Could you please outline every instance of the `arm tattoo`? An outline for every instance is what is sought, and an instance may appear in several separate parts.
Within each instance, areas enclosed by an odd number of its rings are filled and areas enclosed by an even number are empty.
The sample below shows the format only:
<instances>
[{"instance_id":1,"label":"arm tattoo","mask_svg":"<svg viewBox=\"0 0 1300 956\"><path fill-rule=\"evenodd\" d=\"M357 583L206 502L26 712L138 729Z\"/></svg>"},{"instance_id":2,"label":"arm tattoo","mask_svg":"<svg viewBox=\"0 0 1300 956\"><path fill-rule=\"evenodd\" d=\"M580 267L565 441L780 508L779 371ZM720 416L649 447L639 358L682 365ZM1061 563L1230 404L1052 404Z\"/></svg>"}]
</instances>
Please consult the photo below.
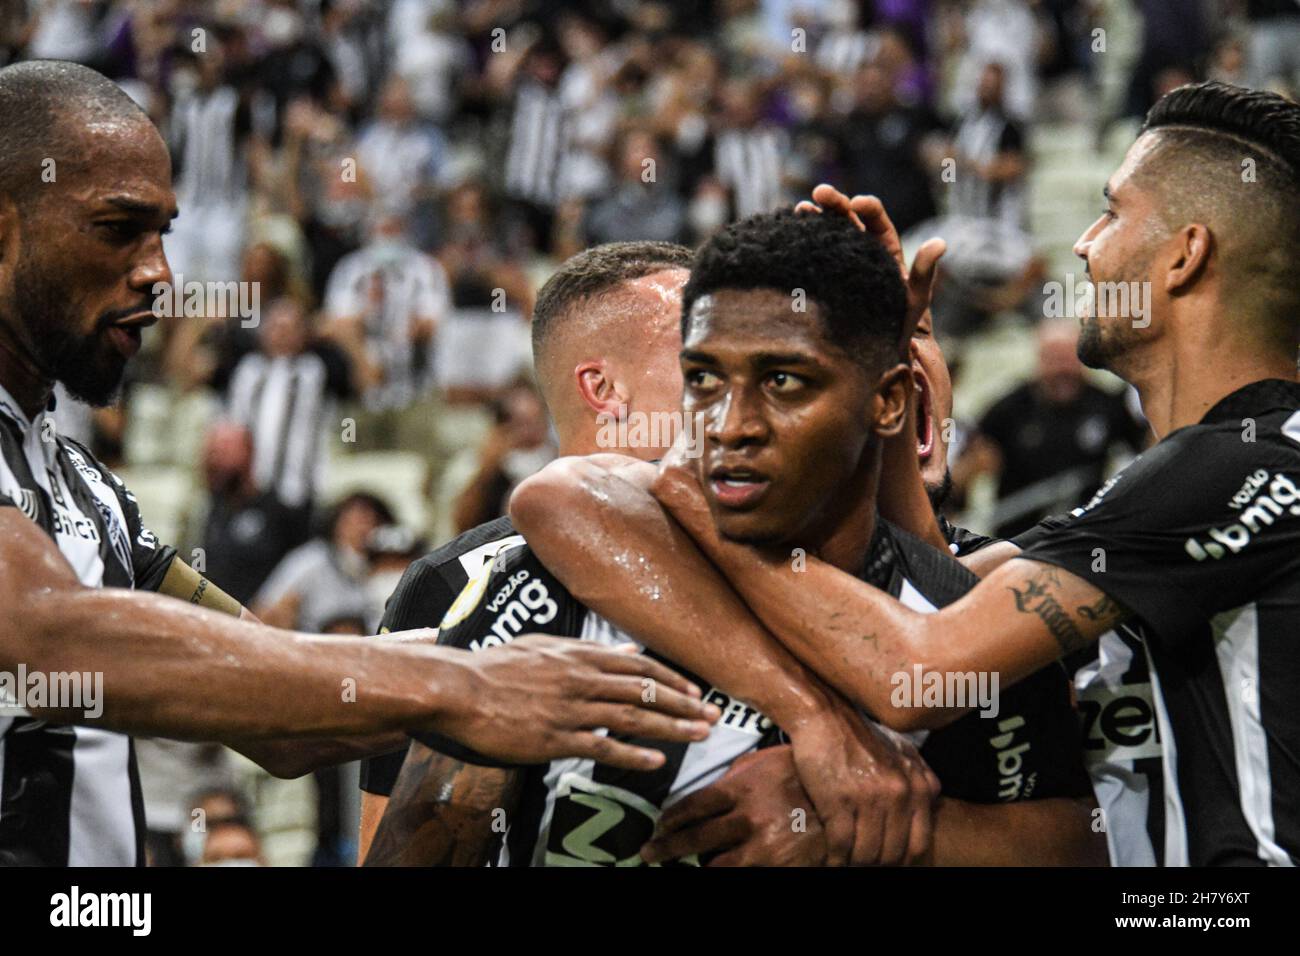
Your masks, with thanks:
<instances>
[{"instance_id":1,"label":"arm tattoo","mask_svg":"<svg viewBox=\"0 0 1300 956\"><path fill-rule=\"evenodd\" d=\"M1088 640L1079 631L1069 613L1049 591L1049 587L1060 586L1059 573L1053 568L1042 568L1025 581L1021 588L1008 587L1014 597L1017 609L1021 613L1034 614L1042 620L1060 647L1063 654L1068 654L1087 646Z\"/></svg>"},{"instance_id":2,"label":"arm tattoo","mask_svg":"<svg viewBox=\"0 0 1300 956\"><path fill-rule=\"evenodd\" d=\"M496 823L513 810L521 772L470 765L447 757L419 744L412 744L364 864L368 866L471 866L484 864L497 835Z\"/></svg>"},{"instance_id":3,"label":"arm tattoo","mask_svg":"<svg viewBox=\"0 0 1300 956\"><path fill-rule=\"evenodd\" d=\"M1089 620L1096 621L1107 626L1113 625L1126 615L1125 609L1118 603L1104 593L1091 605L1084 605L1077 608L1077 614Z\"/></svg>"}]
</instances>

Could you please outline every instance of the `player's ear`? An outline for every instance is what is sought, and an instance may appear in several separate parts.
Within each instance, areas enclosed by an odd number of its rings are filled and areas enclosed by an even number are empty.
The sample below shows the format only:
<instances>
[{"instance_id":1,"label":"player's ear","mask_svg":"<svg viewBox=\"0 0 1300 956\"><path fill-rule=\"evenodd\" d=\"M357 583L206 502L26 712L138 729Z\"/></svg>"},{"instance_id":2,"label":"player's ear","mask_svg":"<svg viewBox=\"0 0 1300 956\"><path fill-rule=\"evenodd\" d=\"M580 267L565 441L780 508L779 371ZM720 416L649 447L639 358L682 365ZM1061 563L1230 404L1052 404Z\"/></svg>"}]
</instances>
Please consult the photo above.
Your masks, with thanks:
<instances>
[{"instance_id":1,"label":"player's ear","mask_svg":"<svg viewBox=\"0 0 1300 956\"><path fill-rule=\"evenodd\" d=\"M1188 289L1206 269L1213 247L1213 237L1209 229L1203 224L1193 223L1184 227L1173 236L1175 243L1172 258L1165 274L1165 292L1172 295Z\"/></svg>"},{"instance_id":2,"label":"player's ear","mask_svg":"<svg viewBox=\"0 0 1300 956\"><path fill-rule=\"evenodd\" d=\"M901 362L885 370L879 378L872 404L872 428L879 438L891 438L899 434L905 425L908 406L913 390L913 377L910 365Z\"/></svg>"},{"instance_id":3,"label":"player's ear","mask_svg":"<svg viewBox=\"0 0 1300 956\"><path fill-rule=\"evenodd\" d=\"M604 362L592 360L581 363L574 369L575 383L579 394L584 402L594 413L620 419L626 407L626 399L612 378L611 371Z\"/></svg>"}]
</instances>

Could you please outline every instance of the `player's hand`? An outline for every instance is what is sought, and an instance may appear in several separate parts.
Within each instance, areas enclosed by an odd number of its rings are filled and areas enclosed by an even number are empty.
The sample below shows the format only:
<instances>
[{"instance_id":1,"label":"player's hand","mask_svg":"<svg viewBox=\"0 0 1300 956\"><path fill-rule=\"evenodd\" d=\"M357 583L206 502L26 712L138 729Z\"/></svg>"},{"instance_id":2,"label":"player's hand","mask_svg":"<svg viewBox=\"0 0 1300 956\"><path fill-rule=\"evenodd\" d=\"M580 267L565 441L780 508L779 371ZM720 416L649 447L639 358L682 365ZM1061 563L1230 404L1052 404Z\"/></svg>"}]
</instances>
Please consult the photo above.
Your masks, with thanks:
<instances>
[{"instance_id":1,"label":"player's hand","mask_svg":"<svg viewBox=\"0 0 1300 956\"><path fill-rule=\"evenodd\" d=\"M700 690L676 672L636 652L635 644L613 650L572 639L529 634L501 647L474 653L458 651L451 660L459 670L449 689L453 703L434 723L434 729L489 757L514 763L539 763L565 757L580 757L624 769L653 770L665 761L663 752L614 740L596 730L674 742L698 741L705 737L721 712L700 700Z\"/></svg>"},{"instance_id":2,"label":"player's hand","mask_svg":"<svg viewBox=\"0 0 1300 956\"><path fill-rule=\"evenodd\" d=\"M821 866L828 861L822 825L813 809L811 799L799 783L790 746L778 746L746 754L737 759L719 781L680 800L662 814L652 839L640 852L649 864L697 854L717 854L707 866Z\"/></svg>"},{"instance_id":3,"label":"player's hand","mask_svg":"<svg viewBox=\"0 0 1300 956\"><path fill-rule=\"evenodd\" d=\"M835 212L847 216L858 228L875 236L897 262L907 291L908 312L902 342L908 341L921 317L930 307L939 260L946 250L946 243L941 238L932 238L925 241L918 250L909 269L904 256L901 240L881 201L874 195L856 195L851 198L831 185L822 183L813 189L811 201L805 200L796 205L795 211L801 213Z\"/></svg>"},{"instance_id":4,"label":"player's hand","mask_svg":"<svg viewBox=\"0 0 1300 956\"><path fill-rule=\"evenodd\" d=\"M928 851L932 835L932 812L939 793L939 781L907 739L878 725L868 723L846 704L839 704L819 710L815 715L786 730L792 741L792 756L799 780L809 794L824 828L829 865L895 865L916 861Z\"/></svg>"},{"instance_id":5,"label":"player's hand","mask_svg":"<svg viewBox=\"0 0 1300 956\"><path fill-rule=\"evenodd\" d=\"M717 538L716 528L698 474L698 460L687 456L686 430L684 428L659 465L659 470L650 488L651 493L707 552L709 543Z\"/></svg>"}]
</instances>

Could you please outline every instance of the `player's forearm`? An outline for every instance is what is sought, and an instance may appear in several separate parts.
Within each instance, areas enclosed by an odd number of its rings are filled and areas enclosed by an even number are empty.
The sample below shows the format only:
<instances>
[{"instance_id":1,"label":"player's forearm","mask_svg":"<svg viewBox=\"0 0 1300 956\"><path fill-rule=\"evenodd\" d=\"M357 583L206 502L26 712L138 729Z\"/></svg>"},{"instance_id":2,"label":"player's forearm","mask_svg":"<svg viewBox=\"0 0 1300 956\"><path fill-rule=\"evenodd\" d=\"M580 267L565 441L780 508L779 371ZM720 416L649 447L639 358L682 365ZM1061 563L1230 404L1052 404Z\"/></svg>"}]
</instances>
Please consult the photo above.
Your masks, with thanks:
<instances>
[{"instance_id":1,"label":"player's forearm","mask_svg":"<svg viewBox=\"0 0 1300 956\"><path fill-rule=\"evenodd\" d=\"M986 805L941 798L936 808L933 842L928 864L940 866L1108 866L1107 850L1104 835L1094 831L1092 824L1095 805L1091 800L1057 799L1030 800Z\"/></svg>"},{"instance_id":2,"label":"player's forearm","mask_svg":"<svg viewBox=\"0 0 1300 956\"><path fill-rule=\"evenodd\" d=\"M93 589L72 586L41 590L24 601L22 622L13 622L5 656L33 671L102 673L102 714L93 719L98 725L125 732L201 740L251 740L260 738L372 734L433 724L436 714L467 689L458 685L456 662L442 666L450 651L413 644L386 644L363 638L324 637L279 631L153 594L111 588ZM45 712L47 716L76 723L86 722L81 708Z\"/></svg>"},{"instance_id":3,"label":"player's forearm","mask_svg":"<svg viewBox=\"0 0 1300 956\"><path fill-rule=\"evenodd\" d=\"M480 767L460 762L418 743L412 745L362 863L366 866L480 866L486 863L495 839L516 804L520 775L518 771Z\"/></svg>"},{"instance_id":4,"label":"player's forearm","mask_svg":"<svg viewBox=\"0 0 1300 956\"><path fill-rule=\"evenodd\" d=\"M647 492L655 467L642 462L615 470L573 457L555 462L520 486L511 500L511 519L544 564L582 602L669 659L755 707L788 731L830 705L830 691L762 626L691 539Z\"/></svg>"},{"instance_id":5,"label":"player's forearm","mask_svg":"<svg viewBox=\"0 0 1300 956\"><path fill-rule=\"evenodd\" d=\"M298 777L319 769L391 752L405 745L410 739L405 731L398 730L356 736L321 738L274 738L262 740L226 741L228 745L253 761L274 776L286 779Z\"/></svg>"}]
</instances>

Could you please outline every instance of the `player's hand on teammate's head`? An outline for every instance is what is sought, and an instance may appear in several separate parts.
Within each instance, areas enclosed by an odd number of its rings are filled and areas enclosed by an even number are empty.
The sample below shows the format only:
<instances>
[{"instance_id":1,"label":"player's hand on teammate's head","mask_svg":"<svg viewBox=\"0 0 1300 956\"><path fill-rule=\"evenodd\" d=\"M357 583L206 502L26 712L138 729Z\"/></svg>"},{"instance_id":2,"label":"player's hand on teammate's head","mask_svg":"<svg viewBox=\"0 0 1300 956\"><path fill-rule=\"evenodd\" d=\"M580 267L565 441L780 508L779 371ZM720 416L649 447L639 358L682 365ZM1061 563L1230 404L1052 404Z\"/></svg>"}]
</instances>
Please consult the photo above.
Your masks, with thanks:
<instances>
[{"instance_id":1,"label":"player's hand on teammate's head","mask_svg":"<svg viewBox=\"0 0 1300 956\"><path fill-rule=\"evenodd\" d=\"M491 758L516 763L541 763L565 757L579 757L626 769L651 770L663 764L665 757L660 750L620 742L599 731L671 742L701 741L721 714L715 706L700 701L700 689L673 670L637 652L635 644L613 649L569 638L527 634L503 646L452 658L463 665L464 680L454 689L456 702L434 724L434 729Z\"/></svg>"},{"instance_id":2,"label":"player's hand on teammate's head","mask_svg":"<svg viewBox=\"0 0 1300 956\"><path fill-rule=\"evenodd\" d=\"M789 746L776 746L746 754L734 761L720 781L690 794L665 811L658 822L653 838L640 852L647 863L659 862L697 855L709 866L818 866L826 864L826 846L822 827L808 796L798 780Z\"/></svg>"},{"instance_id":3,"label":"player's hand on teammate's head","mask_svg":"<svg viewBox=\"0 0 1300 956\"><path fill-rule=\"evenodd\" d=\"M897 262L907 291L908 311L904 329L903 344L910 339L920 318L931 305L939 260L946 250L946 242L939 238L927 239L916 252L910 270L906 262L900 236L879 197L860 194L851 197L828 184L823 183L814 188L811 201L803 200L794 209L800 213L816 213L828 211L846 215L859 229L874 235Z\"/></svg>"}]
</instances>

